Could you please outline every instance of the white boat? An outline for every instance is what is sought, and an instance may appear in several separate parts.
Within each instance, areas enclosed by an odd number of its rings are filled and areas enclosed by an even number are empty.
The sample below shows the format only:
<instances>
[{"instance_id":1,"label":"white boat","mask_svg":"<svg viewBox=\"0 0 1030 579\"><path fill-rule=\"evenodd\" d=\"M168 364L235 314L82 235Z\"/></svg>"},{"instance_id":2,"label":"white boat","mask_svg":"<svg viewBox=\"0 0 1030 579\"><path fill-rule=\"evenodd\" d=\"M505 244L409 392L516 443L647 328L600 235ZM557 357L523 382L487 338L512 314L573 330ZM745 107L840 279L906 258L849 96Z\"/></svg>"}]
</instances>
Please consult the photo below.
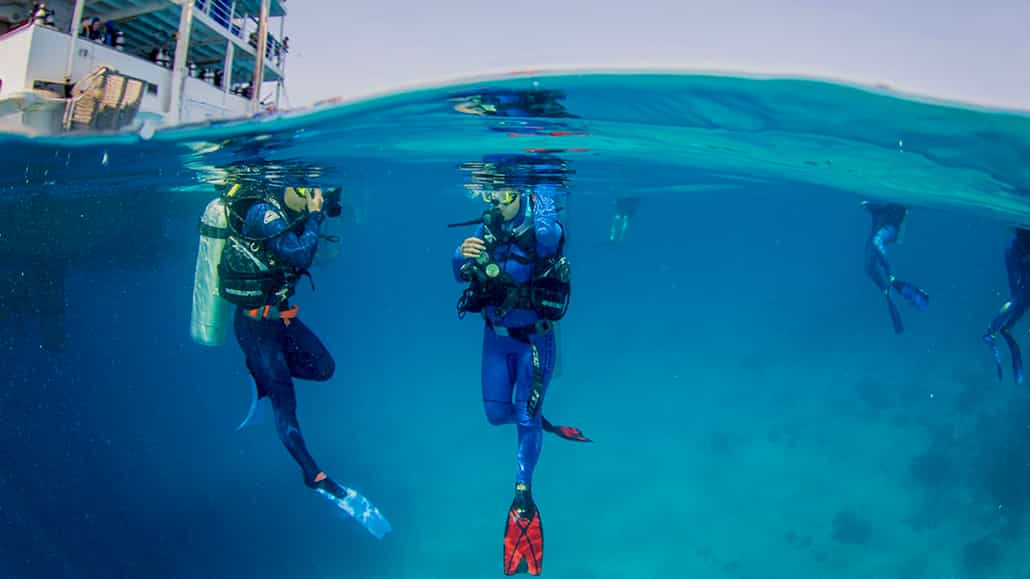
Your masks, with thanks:
<instances>
[{"instance_id":1,"label":"white boat","mask_svg":"<svg viewBox=\"0 0 1030 579\"><path fill-rule=\"evenodd\" d=\"M55 134L65 132L135 130L186 123L244 117L280 106L288 41L284 36L286 11L283 0L52 0L43 3L19 0L0 0L0 131L33 134ZM268 29L278 27L278 36Z\"/></svg>"}]
</instances>

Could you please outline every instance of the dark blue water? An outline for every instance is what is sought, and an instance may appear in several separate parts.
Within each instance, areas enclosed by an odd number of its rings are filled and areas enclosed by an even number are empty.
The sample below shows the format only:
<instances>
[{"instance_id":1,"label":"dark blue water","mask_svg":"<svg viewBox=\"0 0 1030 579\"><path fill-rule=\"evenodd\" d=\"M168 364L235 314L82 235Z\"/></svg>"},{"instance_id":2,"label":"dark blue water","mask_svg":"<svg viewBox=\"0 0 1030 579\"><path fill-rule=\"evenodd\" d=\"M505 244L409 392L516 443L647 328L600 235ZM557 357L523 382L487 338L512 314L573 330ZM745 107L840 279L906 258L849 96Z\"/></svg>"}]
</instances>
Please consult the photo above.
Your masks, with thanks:
<instances>
[{"instance_id":1,"label":"dark blue water","mask_svg":"<svg viewBox=\"0 0 1030 579\"><path fill-rule=\"evenodd\" d=\"M547 415L583 428L597 443L581 446L547 437L533 490L547 529L545 576L568 579L874 577L878 578L1028 577L1028 405L1024 387L998 381L980 334L1008 296L1002 255L1013 224L1028 223L1030 120L1026 115L948 106L817 82L706 77L596 76L523 78L430 90L251 121L137 134L48 139L3 138L0 238L3 275L0 428L0 577L405 577L500 577L501 533L514 473L515 429L490 427L483 416L479 387L482 323L473 316L459 322L449 256L468 231L444 225L478 216L485 206L468 198L476 164L489 154L549 155L565 162L563 204L574 277L572 308L561 324L561 371L547 395ZM315 289L300 284L301 315L336 356L338 371L328 384L298 382L299 415L311 452L328 471L369 495L390 519L395 531L378 542L307 489L269 424L237 432L252 387L237 346L196 346L188 333L199 216L220 183L242 179L344 186L345 211L329 228L343 239L313 270ZM895 272L931 292L930 312L903 309L906 333L894 335L880 295L861 269L869 218L860 199L892 199L912 206L901 244L890 248ZM473 96L503 89L558 91L522 111ZM617 196L641 199L622 243L608 240Z\"/></svg>"}]
</instances>

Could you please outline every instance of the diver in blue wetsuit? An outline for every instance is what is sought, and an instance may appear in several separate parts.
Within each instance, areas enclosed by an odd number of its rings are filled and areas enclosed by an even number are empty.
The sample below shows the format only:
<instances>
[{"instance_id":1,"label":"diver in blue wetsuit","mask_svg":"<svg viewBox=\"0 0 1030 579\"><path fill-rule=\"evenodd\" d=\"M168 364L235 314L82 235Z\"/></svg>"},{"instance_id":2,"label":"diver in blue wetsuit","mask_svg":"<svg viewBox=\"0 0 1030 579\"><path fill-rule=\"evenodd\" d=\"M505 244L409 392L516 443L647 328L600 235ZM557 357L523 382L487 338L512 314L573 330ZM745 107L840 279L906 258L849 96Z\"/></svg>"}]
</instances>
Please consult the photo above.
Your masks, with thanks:
<instances>
[{"instance_id":1,"label":"diver in blue wetsuit","mask_svg":"<svg viewBox=\"0 0 1030 579\"><path fill-rule=\"evenodd\" d=\"M566 313L569 295L569 267L563 254L564 234L553 200L554 186L538 183L531 194L521 194L513 189L494 190L483 195L495 208L486 212L474 236L465 239L456 250L453 259L453 273L458 281L470 283L457 306L461 317L468 312L481 313L485 321L481 383L484 408L488 421L494 425L516 424L518 443L515 498L509 511L505 535L504 568L506 575L525 567L532 574L538 574L542 563L542 530L539 513L531 495L532 476L541 451L543 430L570 440L589 442L577 428L555 426L542 417L541 408L555 367L556 345L553 323Z\"/></svg>"},{"instance_id":2,"label":"diver in blue wetsuit","mask_svg":"<svg viewBox=\"0 0 1030 579\"><path fill-rule=\"evenodd\" d=\"M926 292L912 284L895 278L891 273L891 268L887 258L887 245L896 242L908 210L904 206L894 203L877 203L866 201L861 204L871 213L872 225L865 247L865 271L885 297L895 332L901 334L904 329L900 314L893 297L899 294L909 303L920 311L926 311L929 304L929 297Z\"/></svg>"},{"instance_id":3,"label":"diver in blue wetsuit","mask_svg":"<svg viewBox=\"0 0 1030 579\"><path fill-rule=\"evenodd\" d=\"M1022 383L1024 375L1020 347L1009 331L1021 319L1030 303L1030 230L1018 227L1005 253L1005 260L1010 292L1010 298L1002 307L999 313L991 323L982 339L991 348L995 361L999 381L1003 378L1001 354L996 343L996 336L1000 335L1006 343L1011 354L1014 378L1017 383Z\"/></svg>"},{"instance_id":4,"label":"diver in blue wetsuit","mask_svg":"<svg viewBox=\"0 0 1030 579\"><path fill-rule=\"evenodd\" d=\"M311 267L318 245L320 227L325 217L322 191L316 188L287 187L279 193L258 195L231 201L229 215L230 229L236 233L228 236L219 267L220 295L237 306L233 322L235 333L256 387L256 402L266 399L271 402L279 438L301 469L305 484L358 520L374 535L381 538L389 529L389 525L375 507L355 491L337 483L319 468L307 449L296 415L296 399L293 378L327 382L335 371L335 362L323 344L297 316L298 308L289 304L297 282Z\"/></svg>"}]
</instances>

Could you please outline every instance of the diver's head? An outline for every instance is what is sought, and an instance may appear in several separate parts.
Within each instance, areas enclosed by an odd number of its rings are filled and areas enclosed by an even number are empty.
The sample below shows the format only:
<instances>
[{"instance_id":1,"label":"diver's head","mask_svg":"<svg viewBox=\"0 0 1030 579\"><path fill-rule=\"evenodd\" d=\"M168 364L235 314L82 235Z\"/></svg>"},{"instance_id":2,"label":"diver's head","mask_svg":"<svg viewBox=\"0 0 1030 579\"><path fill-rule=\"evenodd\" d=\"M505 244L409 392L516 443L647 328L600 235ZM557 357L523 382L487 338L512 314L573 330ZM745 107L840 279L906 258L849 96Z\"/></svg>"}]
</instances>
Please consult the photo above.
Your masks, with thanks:
<instances>
[{"instance_id":1,"label":"diver's head","mask_svg":"<svg viewBox=\"0 0 1030 579\"><path fill-rule=\"evenodd\" d=\"M321 190L317 188L305 187L286 187L283 196L283 201L290 210L297 212L301 212L306 211L308 204L308 199Z\"/></svg>"},{"instance_id":2,"label":"diver's head","mask_svg":"<svg viewBox=\"0 0 1030 579\"><path fill-rule=\"evenodd\" d=\"M505 221L509 221L515 218L519 213L521 206L521 196L517 190L509 188L491 190L487 196L488 202L499 209L502 216Z\"/></svg>"}]
</instances>

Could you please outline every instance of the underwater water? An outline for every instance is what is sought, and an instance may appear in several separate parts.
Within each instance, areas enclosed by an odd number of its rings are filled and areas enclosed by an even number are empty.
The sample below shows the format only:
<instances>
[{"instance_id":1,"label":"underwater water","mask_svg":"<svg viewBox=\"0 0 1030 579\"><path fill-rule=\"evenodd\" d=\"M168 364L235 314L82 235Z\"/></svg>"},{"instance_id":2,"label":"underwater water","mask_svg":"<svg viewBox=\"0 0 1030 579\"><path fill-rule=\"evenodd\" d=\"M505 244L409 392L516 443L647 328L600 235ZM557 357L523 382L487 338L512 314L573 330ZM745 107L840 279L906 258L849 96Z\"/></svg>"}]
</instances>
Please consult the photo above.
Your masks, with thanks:
<instances>
[{"instance_id":1,"label":"underwater water","mask_svg":"<svg viewBox=\"0 0 1030 579\"><path fill-rule=\"evenodd\" d=\"M515 428L487 424L479 387L483 324L475 315L458 320L450 257L472 228L446 225L476 218L487 207L473 195L499 178L491 159L515 159L504 177L518 184L558 183L573 279L571 308L560 324L560 368L543 402L549 419L581 427L596 443L579 445L547 436L533 483L547 542L543 576L568 579L705 578L1025 578L1030 575L1030 399L1006 366L1002 382L980 337L1009 295L1003 256L1013 226L1030 223L1030 115L909 99L887 92L805 80L658 74L528 75L480 81L254 119L136 134L49 138L1 137L0 211L0 360L4 375L0 419L0 577L484 578L501 576L501 538L514 478ZM311 277L298 285L299 314L333 353L338 369L328 383L297 381L298 413L310 451L327 471L368 495L390 520L394 531L379 542L308 490L270 423L236 431L250 401L252 384L234 339L215 349L195 344L189 334L199 217L220 186L236 182L342 186L343 214L325 225L341 242L323 244ZM900 243L889 248L894 273L930 292L929 312L902 307L905 333L894 334L881 294L863 272L863 249L871 225L864 199L892 200L911 207ZM612 241L613 218L628 198L636 204L623 239Z\"/></svg>"}]
</instances>

